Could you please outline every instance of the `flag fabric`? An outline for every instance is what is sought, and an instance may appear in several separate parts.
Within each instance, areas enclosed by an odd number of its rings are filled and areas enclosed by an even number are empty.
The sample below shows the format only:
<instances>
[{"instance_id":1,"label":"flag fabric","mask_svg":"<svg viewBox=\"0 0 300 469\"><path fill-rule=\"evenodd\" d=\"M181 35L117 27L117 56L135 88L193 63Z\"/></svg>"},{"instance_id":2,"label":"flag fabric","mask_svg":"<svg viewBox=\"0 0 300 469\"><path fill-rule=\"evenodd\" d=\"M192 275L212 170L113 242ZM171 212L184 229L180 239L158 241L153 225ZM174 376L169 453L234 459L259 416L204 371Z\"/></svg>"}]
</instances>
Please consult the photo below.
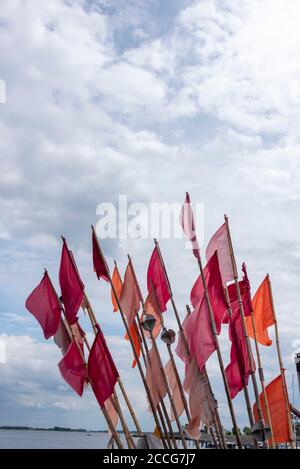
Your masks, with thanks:
<instances>
[{"instance_id":1,"label":"flag fabric","mask_svg":"<svg viewBox=\"0 0 300 469\"><path fill-rule=\"evenodd\" d=\"M167 303L170 298L170 293L167 281L165 275L164 270L162 265L157 247L155 247L153 251L149 262L147 274L147 283L148 293L155 289L158 302L159 306L161 312L165 312L167 308Z\"/></svg>"},{"instance_id":2,"label":"flag fabric","mask_svg":"<svg viewBox=\"0 0 300 469\"><path fill-rule=\"evenodd\" d=\"M166 394L166 389L164 381L162 375L160 367L160 363L157 351L153 345L149 352L147 362L146 375L146 379L153 402L155 409L157 409L158 403L164 398Z\"/></svg>"},{"instance_id":3,"label":"flag fabric","mask_svg":"<svg viewBox=\"0 0 300 469\"><path fill-rule=\"evenodd\" d=\"M103 407L105 402L112 394L116 383L119 377L119 375L106 343L105 339L99 325L96 325L98 330L88 358L88 376L95 396L101 408Z\"/></svg>"},{"instance_id":4,"label":"flag fabric","mask_svg":"<svg viewBox=\"0 0 300 469\"><path fill-rule=\"evenodd\" d=\"M62 376L65 380L73 389L79 396L82 396L86 379L86 370L84 361L76 344L73 339L67 352L58 365L60 371Z\"/></svg>"},{"instance_id":5,"label":"flag fabric","mask_svg":"<svg viewBox=\"0 0 300 469\"><path fill-rule=\"evenodd\" d=\"M130 328L140 308L140 299L133 272L132 271L130 263L127 266L122 287L119 301L123 312L125 314L129 328Z\"/></svg>"},{"instance_id":6,"label":"flag fabric","mask_svg":"<svg viewBox=\"0 0 300 469\"><path fill-rule=\"evenodd\" d=\"M268 334L268 327L272 326L275 322L274 314L268 277L266 277L261 284L256 292L252 301L253 311L254 315L254 319L256 330L256 335L257 341L262 345L269 346L273 343ZM248 333L251 338L254 338L254 331L251 317L246 319Z\"/></svg>"},{"instance_id":7,"label":"flag fabric","mask_svg":"<svg viewBox=\"0 0 300 469\"><path fill-rule=\"evenodd\" d=\"M249 318L251 321L251 299L249 303L249 287L246 281L244 279L239 282L239 287L241 295L243 307L245 318ZM232 284L228 286L228 292L231 309L232 316L233 320L240 314L240 306L238 301L236 285ZM230 323L230 318L229 313L223 317L223 323Z\"/></svg>"},{"instance_id":8,"label":"flag fabric","mask_svg":"<svg viewBox=\"0 0 300 469\"><path fill-rule=\"evenodd\" d=\"M170 359L164 367L165 371L166 377L168 381L171 392L176 410L179 417L180 417L184 410L184 405L183 401L178 384L174 370L171 360ZM174 413L172 407L171 408L171 420L174 421L175 419Z\"/></svg>"},{"instance_id":9,"label":"flag fabric","mask_svg":"<svg viewBox=\"0 0 300 469\"><path fill-rule=\"evenodd\" d=\"M71 339L66 329L66 327L62 319L61 319L56 333L54 336L54 342L58 347L60 349L63 356L66 354L71 343Z\"/></svg>"},{"instance_id":10,"label":"flag fabric","mask_svg":"<svg viewBox=\"0 0 300 469\"><path fill-rule=\"evenodd\" d=\"M112 396L106 400L104 404L107 412L109 416L114 428L116 428L118 421L118 414L116 410ZM110 436L112 435L110 428L108 428L109 437Z\"/></svg>"},{"instance_id":11,"label":"flag fabric","mask_svg":"<svg viewBox=\"0 0 300 469\"><path fill-rule=\"evenodd\" d=\"M113 271L112 278L112 284L116 293L118 300L120 299L120 296L122 288L122 281L118 270L115 266ZM117 301L114 294L113 290L111 288L111 299L113 307L113 311L116 312L118 311L118 306Z\"/></svg>"},{"instance_id":12,"label":"flag fabric","mask_svg":"<svg viewBox=\"0 0 300 469\"><path fill-rule=\"evenodd\" d=\"M215 252L208 262L204 269L204 275L206 282L212 308L216 325L217 333L220 334L222 321L228 309L228 305L225 298L217 252ZM195 310L202 300L204 295L204 289L201 274L197 279L191 291L190 298L193 307Z\"/></svg>"},{"instance_id":13,"label":"flag fabric","mask_svg":"<svg viewBox=\"0 0 300 469\"><path fill-rule=\"evenodd\" d=\"M213 236L210 241L206 250L206 254L207 262L214 254L216 250L218 252L218 256L222 281L224 286L226 286L226 283L234 279L234 274L230 252L229 245L226 223L224 223L217 231Z\"/></svg>"},{"instance_id":14,"label":"flag fabric","mask_svg":"<svg viewBox=\"0 0 300 469\"><path fill-rule=\"evenodd\" d=\"M130 328L130 333L132 340L132 344L139 359L140 356L141 348L140 338L138 333L137 328L135 321L134 321ZM134 358L132 365L132 368L136 368L135 367L137 363L136 359ZM126 333L124 337L126 341L127 340L130 340L128 334Z\"/></svg>"},{"instance_id":15,"label":"flag fabric","mask_svg":"<svg viewBox=\"0 0 300 469\"><path fill-rule=\"evenodd\" d=\"M98 245L98 240L97 240L95 231L93 229L92 234L92 247L93 267L98 279L102 278L106 281L109 281L109 274L105 261L101 252Z\"/></svg>"},{"instance_id":16,"label":"flag fabric","mask_svg":"<svg viewBox=\"0 0 300 469\"><path fill-rule=\"evenodd\" d=\"M209 312L205 296L203 296L202 301L194 311L188 316L187 316L182 325L184 330L190 354L190 359L195 358L198 364L200 370L202 370L206 362L216 349L216 345L212 330Z\"/></svg>"},{"instance_id":17,"label":"flag fabric","mask_svg":"<svg viewBox=\"0 0 300 469\"><path fill-rule=\"evenodd\" d=\"M61 305L53 289L49 278L47 272L45 272L41 281L28 297L25 304L27 309L37 320L42 327L45 339L47 339L55 335L58 329L61 316Z\"/></svg>"},{"instance_id":18,"label":"flag fabric","mask_svg":"<svg viewBox=\"0 0 300 469\"><path fill-rule=\"evenodd\" d=\"M157 310L158 308L154 290L152 290L148 295L145 301L144 308L146 313L152 315L155 319L156 320L155 325L152 331L153 338L156 339L159 335L161 331L161 321L159 313ZM145 330L144 333L145 337L150 338L150 336L149 332ZM143 321L145 316L143 311L141 320Z\"/></svg>"},{"instance_id":19,"label":"flag fabric","mask_svg":"<svg viewBox=\"0 0 300 469\"><path fill-rule=\"evenodd\" d=\"M251 372L251 363L248 356L246 341L244 334L241 314L235 317L230 319L229 333L231 342L230 363L225 370L231 397L233 399L248 383ZM254 365L254 360L252 355L252 364Z\"/></svg>"},{"instance_id":20,"label":"flag fabric","mask_svg":"<svg viewBox=\"0 0 300 469\"><path fill-rule=\"evenodd\" d=\"M76 322L78 311L82 303L84 295L84 285L80 277L72 252L68 250L66 241L64 239L63 244L59 274L59 281L61 289L63 302L64 304L66 317L69 323L72 324Z\"/></svg>"},{"instance_id":21,"label":"flag fabric","mask_svg":"<svg viewBox=\"0 0 300 469\"><path fill-rule=\"evenodd\" d=\"M267 400L269 407L270 417L272 425L272 430L275 443L280 443L289 442L291 439L289 429L289 423L286 408L285 397L283 388L282 377L280 374L279 376L266 386L265 391L266 389ZM263 394L262 392L259 398L265 422L269 427L270 424ZM253 407L253 412L256 423L259 420L256 402Z\"/></svg>"},{"instance_id":22,"label":"flag fabric","mask_svg":"<svg viewBox=\"0 0 300 469\"><path fill-rule=\"evenodd\" d=\"M197 240L195 226L193 213L189 195L190 194L186 193L186 197L181 211L180 218L180 222L183 230L185 234L192 244L194 256L200 261L200 250L199 245Z\"/></svg>"},{"instance_id":23,"label":"flag fabric","mask_svg":"<svg viewBox=\"0 0 300 469\"><path fill-rule=\"evenodd\" d=\"M200 372L197 364L195 360L192 360L189 364L186 370L185 385L186 389L189 394L190 421L185 428L186 433L192 438L199 439L200 435L200 427L201 423L208 427L213 424L213 417L214 405L210 393L208 393L207 384L204 374Z\"/></svg>"}]
</instances>

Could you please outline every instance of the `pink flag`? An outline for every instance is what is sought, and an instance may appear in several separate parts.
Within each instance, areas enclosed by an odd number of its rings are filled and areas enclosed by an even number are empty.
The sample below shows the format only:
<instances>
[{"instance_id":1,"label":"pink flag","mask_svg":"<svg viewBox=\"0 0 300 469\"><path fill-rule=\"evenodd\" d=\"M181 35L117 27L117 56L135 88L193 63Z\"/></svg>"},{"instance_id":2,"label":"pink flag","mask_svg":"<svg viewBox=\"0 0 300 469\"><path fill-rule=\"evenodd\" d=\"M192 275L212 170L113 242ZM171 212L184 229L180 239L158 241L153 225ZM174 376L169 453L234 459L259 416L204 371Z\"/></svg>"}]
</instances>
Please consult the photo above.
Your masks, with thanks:
<instances>
[{"instance_id":1,"label":"pink flag","mask_svg":"<svg viewBox=\"0 0 300 469\"><path fill-rule=\"evenodd\" d=\"M225 287L226 283L234 279L234 275L230 253L228 236L225 222L217 231L213 236L210 241L206 250L206 254L207 262L214 254L216 250L218 252L218 256L222 281Z\"/></svg>"},{"instance_id":2,"label":"pink flag","mask_svg":"<svg viewBox=\"0 0 300 469\"><path fill-rule=\"evenodd\" d=\"M47 272L45 272L43 278L39 284L32 292L27 299L25 305L28 311L33 314L42 327L45 339L52 337L57 331L59 326L61 315L61 306L57 297L53 289L49 278Z\"/></svg>"},{"instance_id":3,"label":"pink flag","mask_svg":"<svg viewBox=\"0 0 300 469\"><path fill-rule=\"evenodd\" d=\"M154 327L152 331L153 338L156 339L159 335L161 331L161 321L159 313L157 310L157 304L154 291L151 291L148 295L145 301L145 309L146 313L151 315L155 318L156 322ZM150 336L149 332L145 330L144 333L145 337L150 338ZM143 322L144 316L144 312L141 319Z\"/></svg>"},{"instance_id":4,"label":"pink flag","mask_svg":"<svg viewBox=\"0 0 300 469\"><path fill-rule=\"evenodd\" d=\"M114 427L115 428L116 428L118 421L118 415L113 401L112 397L111 397L107 399L104 404L107 412L109 416ZM109 435L111 436L112 434L110 428L108 430Z\"/></svg>"},{"instance_id":5,"label":"pink flag","mask_svg":"<svg viewBox=\"0 0 300 469\"><path fill-rule=\"evenodd\" d=\"M89 355L88 362L88 374L94 394L101 408L103 407L105 402L112 394L119 375L112 358L100 327L97 325L98 331Z\"/></svg>"},{"instance_id":6,"label":"pink flag","mask_svg":"<svg viewBox=\"0 0 300 469\"><path fill-rule=\"evenodd\" d=\"M160 401L164 398L166 394L166 390L165 386L160 367L160 363L159 358L157 352L153 346L148 354L149 356L147 366L146 375L146 379L149 389L150 393L152 397L155 409L156 409Z\"/></svg>"},{"instance_id":7,"label":"pink flag","mask_svg":"<svg viewBox=\"0 0 300 469\"><path fill-rule=\"evenodd\" d=\"M228 309L228 305L225 298L219 266L218 257L217 253L215 252L208 262L204 270L204 275L206 282L212 308L216 325L217 333L220 334L222 321ZM195 310L201 301L204 295L204 289L201 274L197 279L191 291L190 298L192 304Z\"/></svg>"},{"instance_id":8,"label":"pink flag","mask_svg":"<svg viewBox=\"0 0 300 469\"><path fill-rule=\"evenodd\" d=\"M68 250L66 241L63 238L63 244L60 267L59 274L59 279L66 316L69 323L72 324L77 321L77 314L82 302L84 295L84 285L80 277L72 252Z\"/></svg>"},{"instance_id":9,"label":"pink flag","mask_svg":"<svg viewBox=\"0 0 300 469\"><path fill-rule=\"evenodd\" d=\"M165 372L170 388L174 402L174 403L178 416L181 416L184 410L184 405L176 377L172 363L170 359L165 366ZM171 420L175 420L175 416L171 407Z\"/></svg>"},{"instance_id":10,"label":"pink flag","mask_svg":"<svg viewBox=\"0 0 300 469\"><path fill-rule=\"evenodd\" d=\"M249 377L251 373L251 364L248 357L246 341L244 335L241 315L236 315L236 318L231 318L229 327L230 339L232 343L231 347L230 358L231 362L227 367L225 371L232 400L248 383ZM253 356L252 361L254 365Z\"/></svg>"},{"instance_id":11,"label":"pink flag","mask_svg":"<svg viewBox=\"0 0 300 469\"><path fill-rule=\"evenodd\" d=\"M132 271L130 263L127 266L126 270L119 300L122 310L126 316L129 328L131 327L134 320L139 310L140 306L140 299L133 272Z\"/></svg>"},{"instance_id":12,"label":"pink flag","mask_svg":"<svg viewBox=\"0 0 300 469\"><path fill-rule=\"evenodd\" d=\"M92 243L93 263L93 267L98 279L102 278L106 281L109 281L109 273L107 270L106 264L102 254L99 248L97 239L95 231L93 229L92 234Z\"/></svg>"},{"instance_id":13,"label":"pink flag","mask_svg":"<svg viewBox=\"0 0 300 469\"><path fill-rule=\"evenodd\" d=\"M82 397L86 376L85 364L76 344L73 340L66 354L59 363L58 366L61 373L66 382Z\"/></svg>"},{"instance_id":14,"label":"pink flag","mask_svg":"<svg viewBox=\"0 0 300 469\"><path fill-rule=\"evenodd\" d=\"M170 294L167 282L165 276L163 267L161 263L159 253L157 247L155 247L151 256L148 268L147 275L147 286L149 294L153 288L155 289L160 309L161 312L165 312L167 308L167 303L170 298Z\"/></svg>"},{"instance_id":15,"label":"pink flag","mask_svg":"<svg viewBox=\"0 0 300 469\"><path fill-rule=\"evenodd\" d=\"M216 345L212 330L212 329L207 302L204 295L202 301L198 306L183 322L183 327L187 341L191 359L196 358L200 371L202 369L208 359L216 349Z\"/></svg>"},{"instance_id":16,"label":"pink flag","mask_svg":"<svg viewBox=\"0 0 300 469\"><path fill-rule=\"evenodd\" d=\"M194 219L192 208L190 201L190 197L188 193L186 193L186 198L181 211L180 220L181 225L185 234L192 244L194 257L195 256L199 261L200 257L200 250L196 235Z\"/></svg>"},{"instance_id":17,"label":"pink flag","mask_svg":"<svg viewBox=\"0 0 300 469\"><path fill-rule=\"evenodd\" d=\"M56 333L53 338L55 343L61 351L61 352L63 356L66 354L71 343L71 339L66 329L66 327L62 319L61 319Z\"/></svg>"}]
</instances>

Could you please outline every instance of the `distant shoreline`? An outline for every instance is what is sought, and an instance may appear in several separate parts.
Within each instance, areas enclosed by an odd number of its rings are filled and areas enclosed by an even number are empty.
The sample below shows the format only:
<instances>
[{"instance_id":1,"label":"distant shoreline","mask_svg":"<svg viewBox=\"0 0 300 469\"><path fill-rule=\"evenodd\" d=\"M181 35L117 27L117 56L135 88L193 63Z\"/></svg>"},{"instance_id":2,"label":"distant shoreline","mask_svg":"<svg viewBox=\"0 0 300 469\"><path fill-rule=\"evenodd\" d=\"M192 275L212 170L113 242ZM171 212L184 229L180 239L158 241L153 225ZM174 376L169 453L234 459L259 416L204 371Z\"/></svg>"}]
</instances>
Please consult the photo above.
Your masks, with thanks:
<instances>
[{"instance_id":1,"label":"distant shoreline","mask_svg":"<svg viewBox=\"0 0 300 469\"><path fill-rule=\"evenodd\" d=\"M100 430L94 431L96 430L92 430L80 429L82 428L75 429L64 427L59 427L57 426L49 428L32 427L26 426L0 426L0 430L10 430L41 431L45 431L66 432L72 432L93 433L107 433L107 431L105 430Z\"/></svg>"}]
</instances>

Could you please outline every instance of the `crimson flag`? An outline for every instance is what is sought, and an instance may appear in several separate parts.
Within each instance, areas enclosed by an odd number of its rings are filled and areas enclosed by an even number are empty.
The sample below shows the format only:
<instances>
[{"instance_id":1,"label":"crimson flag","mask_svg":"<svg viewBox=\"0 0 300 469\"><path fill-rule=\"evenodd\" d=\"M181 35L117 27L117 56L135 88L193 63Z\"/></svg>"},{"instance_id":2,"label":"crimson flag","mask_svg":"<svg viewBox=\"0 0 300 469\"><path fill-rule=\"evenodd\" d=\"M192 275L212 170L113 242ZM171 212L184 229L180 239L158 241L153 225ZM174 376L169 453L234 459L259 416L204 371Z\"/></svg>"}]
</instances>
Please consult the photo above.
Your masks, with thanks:
<instances>
[{"instance_id":1,"label":"crimson flag","mask_svg":"<svg viewBox=\"0 0 300 469\"><path fill-rule=\"evenodd\" d=\"M147 283L148 293L150 293L154 287L155 289L159 306L161 312L165 312L167 308L167 303L170 298L170 293L167 282L165 277L164 270L162 265L157 247L155 247L151 256L148 268L147 275Z\"/></svg>"},{"instance_id":2,"label":"crimson flag","mask_svg":"<svg viewBox=\"0 0 300 469\"><path fill-rule=\"evenodd\" d=\"M88 362L88 376L95 396L101 408L103 407L105 402L112 394L114 390L114 387L119 377L119 375L106 343L104 336L98 324L97 327L98 331L89 355Z\"/></svg>"},{"instance_id":3,"label":"crimson flag","mask_svg":"<svg viewBox=\"0 0 300 469\"><path fill-rule=\"evenodd\" d=\"M230 362L225 371L232 400L248 383L249 377L251 373L251 363L248 356L246 341L244 334L241 314L240 314L230 319L229 333L231 342L232 342L230 356ZM252 358L252 363L254 364L253 356Z\"/></svg>"},{"instance_id":4,"label":"crimson flag","mask_svg":"<svg viewBox=\"0 0 300 469\"><path fill-rule=\"evenodd\" d=\"M45 272L41 281L28 297L25 304L28 311L33 314L42 327L45 338L45 340L55 335L59 326L61 315L61 306L56 294L53 290L48 274Z\"/></svg>"},{"instance_id":5,"label":"crimson flag","mask_svg":"<svg viewBox=\"0 0 300 469\"><path fill-rule=\"evenodd\" d=\"M85 364L83 359L74 340L73 340L67 352L58 365L60 371L62 375L65 380L75 391L80 396L82 396L86 379L86 373Z\"/></svg>"},{"instance_id":6,"label":"crimson flag","mask_svg":"<svg viewBox=\"0 0 300 469\"><path fill-rule=\"evenodd\" d=\"M219 335L221 330L221 324L228 309L228 305L225 298L219 265L217 252L215 252L208 262L204 269L204 275L213 311L217 332ZM191 291L190 300L195 310L201 301L204 295L204 289L201 274L197 279Z\"/></svg>"},{"instance_id":7,"label":"crimson flag","mask_svg":"<svg viewBox=\"0 0 300 469\"><path fill-rule=\"evenodd\" d=\"M190 201L190 197L188 193L186 193L186 198L181 211L180 220L181 225L184 232L192 244L194 256L200 261L200 250L196 235L194 219L192 208Z\"/></svg>"},{"instance_id":8,"label":"crimson flag","mask_svg":"<svg viewBox=\"0 0 300 469\"><path fill-rule=\"evenodd\" d=\"M59 279L65 311L66 317L69 323L72 324L77 321L77 314L83 300L84 294L84 285L80 277L72 252L68 250L67 242L63 239L63 244L60 267L59 274Z\"/></svg>"},{"instance_id":9,"label":"crimson flag","mask_svg":"<svg viewBox=\"0 0 300 469\"><path fill-rule=\"evenodd\" d=\"M243 308L245 317L251 316L252 306L251 297L251 293L250 283L248 278L245 263L242 268L244 273L243 279L239 283L239 287L241 295ZM238 301L236 285L232 284L228 286L228 292L230 304L231 305L232 317L234 320L237 315L240 315L240 306ZM223 319L223 323L229 323L230 318L228 313Z\"/></svg>"},{"instance_id":10,"label":"crimson flag","mask_svg":"<svg viewBox=\"0 0 300 469\"><path fill-rule=\"evenodd\" d=\"M101 252L99 248L98 242L95 231L93 229L92 234L92 241L93 263L93 267L98 279L102 277L105 281L109 281L109 273L107 269L106 263Z\"/></svg>"}]
</instances>

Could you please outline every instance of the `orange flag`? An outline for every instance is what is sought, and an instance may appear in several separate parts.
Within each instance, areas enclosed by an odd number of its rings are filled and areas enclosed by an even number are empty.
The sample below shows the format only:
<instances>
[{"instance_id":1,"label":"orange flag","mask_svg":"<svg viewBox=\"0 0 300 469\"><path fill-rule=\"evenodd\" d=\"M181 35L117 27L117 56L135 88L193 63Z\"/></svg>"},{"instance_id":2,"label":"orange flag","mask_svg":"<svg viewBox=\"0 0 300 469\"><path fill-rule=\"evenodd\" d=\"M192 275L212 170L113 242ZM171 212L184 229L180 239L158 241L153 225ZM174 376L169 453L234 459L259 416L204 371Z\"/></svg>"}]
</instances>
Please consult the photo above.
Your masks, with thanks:
<instances>
[{"instance_id":1,"label":"orange flag","mask_svg":"<svg viewBox=\"0 0 300 469\"><path fill-rule=\"evenodd\" d=\"M113 271L112 278L112 283L116 292L118 298L119 300L121 292L122 286L122 282L118 269L115 267ZM113 291L111 291L111 298L113 307L113 311L116 312L118 311L118 307L117 302L114 295Z\"/></svg>"},{"instance_id":2,"label":"orange flag","mask_svg":"<svg viewBox=\"0 0 300 469\"><path fill-rule=\"evenodd\" d=\"M273 313L273 309L269 284L268 277L266 277L261 284L258 289L252 301L253 310L254 316L254 320L256 328L256 333L257 341L261 344L269 347L272 343L272 341L269 337L267 328L273 325L275 321ZM245 317L248 333L249 336L254 339L254 332L252 322L252 316Z\"/></svg>"},{"instance_id":3,"label":"orange flag","mask_svg":"<svg viewBox=\"0 0 300 469\"><path fill-rule=\"evenodd\" d=\"M289 430L289 423L288 418L286 410L285 398L282 383L282 376L280 375L271 382L271 383L266 386L267 401L268 401L274 439L276 443L288 442L291 440ZM264 398L262 392L260 395L260 401L265 421L269 425L268 417ZM258 420L258 414L256 404L254 404L253 409L254 416L256 423Z\"/></svg>"},{"instance_id":4,"label":"orange flag","mask_svg":"<svg viewBox=\"0 0 300 469\"><path fill-rule=\"evenodd\" d=\"M133 343L133 345L138 357L140 357L141 347L139 335L138 335L136 323L135 322L131 325L130 329L130 333ZM136 360L135 358L132 364L132 368L134 368L136 365ZM126 333L124 337L127 340L129 340L129 337L127 333Z\"/></svg>"},{"instance_id":5,"label":"orange flag","mask_svg":"<svg viewBox=\"0 0 300 469\"><path fill-rule=\"evenodd\" d=\"M129 262L126 269L124 279L120 296L120 303L122 310L125 315L127 319L128 326L131 327L136 316L140 308L140 301L139 294L136 283L135 278Z\"/></svg>"}]
</instances>

